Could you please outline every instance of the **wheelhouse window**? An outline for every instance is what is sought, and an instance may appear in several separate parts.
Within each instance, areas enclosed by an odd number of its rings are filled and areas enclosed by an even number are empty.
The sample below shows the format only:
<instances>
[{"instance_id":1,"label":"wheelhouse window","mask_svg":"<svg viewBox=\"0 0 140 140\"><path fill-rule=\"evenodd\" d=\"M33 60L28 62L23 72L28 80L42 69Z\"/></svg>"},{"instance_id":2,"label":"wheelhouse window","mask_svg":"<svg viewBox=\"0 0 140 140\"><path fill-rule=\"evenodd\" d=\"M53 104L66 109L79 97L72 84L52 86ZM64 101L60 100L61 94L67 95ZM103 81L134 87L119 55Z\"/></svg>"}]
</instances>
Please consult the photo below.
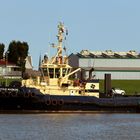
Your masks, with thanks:
<instances>
[{"instance_id":1,"label":"wheelhouse window","mask_svg":"<svg viewBox=\"0 0 140 140\"><path fill-rule=\"evenodd\" d=\"M47 68L43 68L43 72L44 76L48 76L48 72Z\"/></svg>"},{"instance_id":2,"label":"wheelhouse window","mask_svg":"<svg viewBox=\"0 0 140 140\"><path fill-rule=\"evenodd\" d=\"M66 74L67 70L68 69L64 68L62 70L62 76L64 77Z\"/></svg>"},{"instance_id":3,"label":"wheelhouse window","mask_svg":"<svg viewBox=\"0 0 140 140\"><path fill-rule=\"evenodd\" d=\"M49 69L49 74L50 78L53 78L54 76L54 68L49 68L48 71Z\"/></svg>"},{"instance_id":4,"label":"wheelhouse window","mask_svg":"<svg viewBox=\"0 0 140 140\"><path fill-rule=\"evenodd\" d=\"M55 71L55 78L59 78L60 76L60 68L56 68Z\"/></svg>"},{"instance_id":5,"label":"wheelhouse window","mask_svg":"<svg viewBox=\"0 0 140 140\"><path fill-rule=\"evenodd\" d=\"M68 74L72 71L71 70L69 67L67 70L67 74Z\"/></svg>"}]
</instances>

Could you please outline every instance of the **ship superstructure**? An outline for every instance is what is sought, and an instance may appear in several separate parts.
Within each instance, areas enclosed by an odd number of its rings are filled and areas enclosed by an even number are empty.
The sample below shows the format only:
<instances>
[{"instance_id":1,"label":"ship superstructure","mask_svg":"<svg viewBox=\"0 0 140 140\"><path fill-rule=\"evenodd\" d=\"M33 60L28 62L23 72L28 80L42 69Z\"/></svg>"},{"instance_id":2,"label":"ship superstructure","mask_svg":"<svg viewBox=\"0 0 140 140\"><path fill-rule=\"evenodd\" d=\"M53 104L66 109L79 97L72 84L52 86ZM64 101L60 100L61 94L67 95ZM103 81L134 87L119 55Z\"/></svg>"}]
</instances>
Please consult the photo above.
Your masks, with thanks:
<instances>
[{"instance_id":1,"label":"ship superstructure","mask_svg":"<svg viewBox=\"0 0 140 140\"><path fill-rule=\"evenodd\" d=\"M46 55L44 57L40 66L41 76L42 77L37 77L37 79L35 80L31 79L25 80L23 80L22 85L26 86L27 87L34 87L38 89L44 94L57 95L65 95L72 96L70 95L77 96L92 96L99 97L99 81L95 79L89 79L88 81L84 81L84 82L79 79L72 80L71 81L70 76L81 70L81 68L77 68L75 71L68 63L68 56L63 54L64 52L62 51L66 49L64 48L63 47L63 41L65 37L66 31L66 30L63 24L61 23L59 23L58 28L58 33L57 38L58 42L57 45L53 44L51 45L52 47L57 49L56 55L50 58Z\"/></svg>"}]
</instances>

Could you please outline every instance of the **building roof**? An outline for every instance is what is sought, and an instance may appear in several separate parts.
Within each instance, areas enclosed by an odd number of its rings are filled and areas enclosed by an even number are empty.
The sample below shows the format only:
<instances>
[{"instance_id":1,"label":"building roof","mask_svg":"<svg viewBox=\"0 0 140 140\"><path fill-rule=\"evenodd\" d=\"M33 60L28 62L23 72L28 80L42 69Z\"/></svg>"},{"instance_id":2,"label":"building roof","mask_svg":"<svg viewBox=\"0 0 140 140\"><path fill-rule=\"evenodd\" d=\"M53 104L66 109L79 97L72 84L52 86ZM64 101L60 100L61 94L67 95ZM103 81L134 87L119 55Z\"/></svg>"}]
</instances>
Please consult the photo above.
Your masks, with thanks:
<instances>
[{"instance_id":1,"label":"building roof","mask_svg":"<svg viewBox=\"0 0 140 140\"><path fill-rule=\"evenodd\" d=\"M25 72L26 73L30 76L41 76L41 72L36 70L28 69L26 69Z\"/></svg>"},{"instance_id":2,"label":"building roof","mask_svg":"<svg viewBox=\"0 0 140 140\"><path fill-rule=\"evenodd\" d=\"M77 53L77 56L83 58L140 58L140 53L136 52L135 50L131 50L127 52L118 52L110 50L100 51L95 51L83 50L79 53Z\"/></svg>"},{"instance_id":3,"label":"building roof","mask_svg":"<svg viewBox=\"0 0 140 140\"><path fill-rule=\"evenodd\" d=\"M27 56L25 60L26 60L25 64L25 68L28 69L33 69L31 56Z\"/></svg>"},{"instance_id":4,"label":"building roof","mask_svg":"<svg viewBox=\"0 0 140 140\"><path fill-rule=\"evenodd\" d=\"M16 66L17 65L11 62L7 61L6 61L2 59L0 61L0 66L4 66L7 65L8 67L8 65L12 66Z\"/></svg>"}]
</instances>

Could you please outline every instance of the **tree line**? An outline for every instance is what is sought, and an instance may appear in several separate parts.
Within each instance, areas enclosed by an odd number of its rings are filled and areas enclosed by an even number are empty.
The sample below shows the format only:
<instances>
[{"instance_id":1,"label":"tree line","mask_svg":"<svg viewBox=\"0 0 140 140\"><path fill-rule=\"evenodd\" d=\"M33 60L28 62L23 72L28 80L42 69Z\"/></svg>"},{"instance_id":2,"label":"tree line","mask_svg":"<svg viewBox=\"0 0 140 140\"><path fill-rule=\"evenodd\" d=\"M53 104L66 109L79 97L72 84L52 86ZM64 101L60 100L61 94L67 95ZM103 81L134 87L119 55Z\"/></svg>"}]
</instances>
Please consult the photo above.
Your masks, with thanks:
<instances>
[{"instance_id":1,"label":"tree line","mask_svg":"<svg viewBox=\"0 0 140 140\"><path fill-rule=\"evenodd\" d=\"M29 46L27 42L15 41L14 41L10 42L10 43L7 50L5 50L5 44L1 43L0 44L0 59L4 59L8 61L9 62L11 62L21 67L21 69L24 73L25 67L25 58L28 56Z\"/></svg>"}]
</instances>

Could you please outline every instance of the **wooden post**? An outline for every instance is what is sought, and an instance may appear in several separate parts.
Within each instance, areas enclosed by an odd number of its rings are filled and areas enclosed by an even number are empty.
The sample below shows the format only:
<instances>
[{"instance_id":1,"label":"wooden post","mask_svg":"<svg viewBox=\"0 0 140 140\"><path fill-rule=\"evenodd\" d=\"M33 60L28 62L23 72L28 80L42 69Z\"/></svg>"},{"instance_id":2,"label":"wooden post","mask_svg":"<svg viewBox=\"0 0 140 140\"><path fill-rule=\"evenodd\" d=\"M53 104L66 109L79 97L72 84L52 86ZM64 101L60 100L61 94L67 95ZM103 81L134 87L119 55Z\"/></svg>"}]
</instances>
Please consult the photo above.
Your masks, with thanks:
<instances>
[{"instance_id":1,"label":"wooden post","mask_svg":"<svg viewBox=\"0 0 140 140\"><path fill-rule=\"evenodd\" d=\"M111 74L105 74L104 87L104 91L106 95L109 95L111 92L111 87L112 89L111 84Z\"/></svg>"}]
</instances>

